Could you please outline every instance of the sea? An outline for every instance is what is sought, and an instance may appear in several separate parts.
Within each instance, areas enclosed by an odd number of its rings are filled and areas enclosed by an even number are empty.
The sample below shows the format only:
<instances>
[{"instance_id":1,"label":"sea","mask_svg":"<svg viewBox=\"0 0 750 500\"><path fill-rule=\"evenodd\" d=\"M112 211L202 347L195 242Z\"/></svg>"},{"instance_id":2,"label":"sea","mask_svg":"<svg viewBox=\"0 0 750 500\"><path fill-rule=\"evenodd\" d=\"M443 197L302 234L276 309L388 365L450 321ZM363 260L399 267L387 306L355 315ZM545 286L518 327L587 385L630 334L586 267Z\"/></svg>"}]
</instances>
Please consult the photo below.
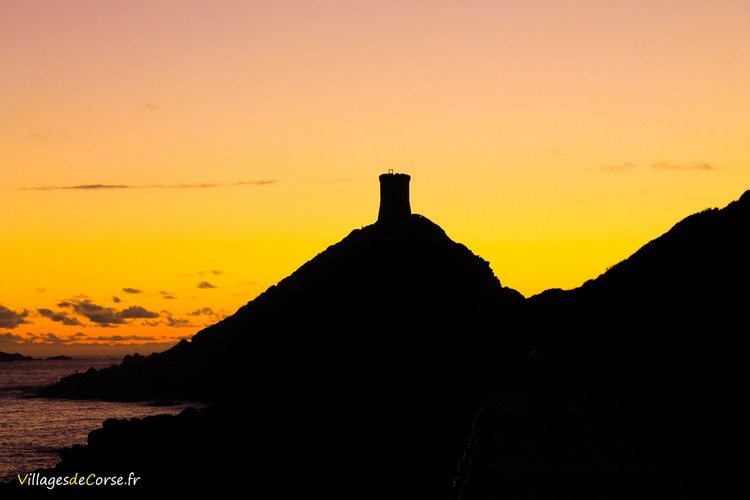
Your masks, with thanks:
<instances>
[{"instance_id":1,"label":"sea","mask_svg":"<svg viewBox=\"0 0 750 500\"><path fill-rule=\"evenodd\" d=\"M40 387L54 383L66 375L85 371L92 367L97 369L119 364L123 358L108 356L75 357L71 360L43 360L0 362L0 481L4 482L39 468L53 467L59 460L59 449L77 444L86 444L89 432L101 427L104 420L112 418L122 419L139 418L159 414L176 414L188 407L200 408L206 406L198 402L182 402L168 406L149 406L147 402L125 403L87 400L47 399L32 397Z\"/></svg>"}]
</instances>

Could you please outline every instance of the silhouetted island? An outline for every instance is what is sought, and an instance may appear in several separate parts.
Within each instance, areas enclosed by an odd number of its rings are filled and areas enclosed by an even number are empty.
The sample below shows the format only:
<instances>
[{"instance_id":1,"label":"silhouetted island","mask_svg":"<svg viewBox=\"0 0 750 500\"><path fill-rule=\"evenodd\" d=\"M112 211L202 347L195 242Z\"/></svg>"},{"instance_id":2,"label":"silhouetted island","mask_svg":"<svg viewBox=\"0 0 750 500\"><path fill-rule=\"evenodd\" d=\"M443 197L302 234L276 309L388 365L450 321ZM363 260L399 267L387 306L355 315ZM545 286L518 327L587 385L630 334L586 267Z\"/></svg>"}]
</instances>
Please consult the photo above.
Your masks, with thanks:
<instances>
[{"instance_id":1,"label":"silhouetted island","mask_svg":"<svg viewBox=\"0 0 750 500\"><path fill-rule=\"evenodd\" d=\"M58 356L54 356L46 358L46 360L63 361L73 360L75 358L64 355L56 355Z\"/></svg>"},{"instance_id":2,"label":"silhouetted island","mask_svg":"<svg viewBox=\"0 0 750 500\"><path fill-rule=\"evenodd\" d=\"M380 177L381 203L377 222L351 233L225 319L162 353L126 357L121 365L70 376L42 391L43 397L99 398L124 400L199 399L212 403L208 408L127 421L110 420L89 435L88 445L66 448L51 475L92 469L103 475L138 473L141 491L219 496L239 491L256 498L459 499L520 498L535 499L724 498L744 489L750 464L750 410L744 386L750 211L750 191L726 207L693 214L622 262L575 290L551 290L528 299L501 284L487 263L426 218L410 212L408 175L388 173Z\"/></svg>"},{"instance_id":3,"label":"silhouetted island","mask_svg":"<svg viewBox=\"0 0 750 500\"><path fill-rule=\"evenodd\" d=\"M21 361L30 361L34 359L30 356L26 356L19 353L8 353L0 351L0 362Z\"/></svg>"}]
</instances>

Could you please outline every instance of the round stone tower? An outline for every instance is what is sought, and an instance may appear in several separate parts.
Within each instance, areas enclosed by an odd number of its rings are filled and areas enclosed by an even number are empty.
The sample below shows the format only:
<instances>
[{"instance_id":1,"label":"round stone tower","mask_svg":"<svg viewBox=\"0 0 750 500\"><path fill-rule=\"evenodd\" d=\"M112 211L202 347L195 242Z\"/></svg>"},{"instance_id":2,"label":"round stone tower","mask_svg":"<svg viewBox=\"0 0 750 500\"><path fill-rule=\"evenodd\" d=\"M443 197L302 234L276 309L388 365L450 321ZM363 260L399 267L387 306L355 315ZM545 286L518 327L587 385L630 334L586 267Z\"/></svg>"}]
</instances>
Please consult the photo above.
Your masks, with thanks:
<instances>
[{"instance_id":1,"label":"round stone tower","mask_svg":"<svg viewBox=\"0 0 750 500\"><path fill-rule=\"evenodd\" d=\"M380 202L378 218L378 222L392 222L409 217L411 213L409 195L409 186L410 176L406 174L396 173L389 169L388 173L379 175L380 185Z\"/></svg>"}]
</instances>

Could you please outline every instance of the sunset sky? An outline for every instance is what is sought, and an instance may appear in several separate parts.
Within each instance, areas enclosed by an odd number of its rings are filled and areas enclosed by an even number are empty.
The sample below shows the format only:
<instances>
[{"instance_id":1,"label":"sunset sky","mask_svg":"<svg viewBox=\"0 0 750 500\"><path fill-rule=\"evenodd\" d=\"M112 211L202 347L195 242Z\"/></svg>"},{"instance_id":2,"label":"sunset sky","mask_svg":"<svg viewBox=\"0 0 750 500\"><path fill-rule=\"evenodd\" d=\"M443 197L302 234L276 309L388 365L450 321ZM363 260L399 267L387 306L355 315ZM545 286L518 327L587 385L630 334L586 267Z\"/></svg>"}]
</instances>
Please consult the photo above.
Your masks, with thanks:
<instances>
[{"instance_id":1,"label":"sunset sky","mask_svg":"<svg viewBox=\"0 0 750 500\"><path fill-rule=\"evenodd\" d=\"M750 187L750 2L746 0L542 0L510 1L314 0L234 1L158 0L0 0L0 213L2 217L2 258L0 262L0 350L33 354L158 351L231 313L354 229L375 222L378 206L378 175L390 169L411 175L411 206L489 262L502 284L529 296L550 288L572 289L597 276L691 213L728 204Z\"/></svg>"}]
</instances>

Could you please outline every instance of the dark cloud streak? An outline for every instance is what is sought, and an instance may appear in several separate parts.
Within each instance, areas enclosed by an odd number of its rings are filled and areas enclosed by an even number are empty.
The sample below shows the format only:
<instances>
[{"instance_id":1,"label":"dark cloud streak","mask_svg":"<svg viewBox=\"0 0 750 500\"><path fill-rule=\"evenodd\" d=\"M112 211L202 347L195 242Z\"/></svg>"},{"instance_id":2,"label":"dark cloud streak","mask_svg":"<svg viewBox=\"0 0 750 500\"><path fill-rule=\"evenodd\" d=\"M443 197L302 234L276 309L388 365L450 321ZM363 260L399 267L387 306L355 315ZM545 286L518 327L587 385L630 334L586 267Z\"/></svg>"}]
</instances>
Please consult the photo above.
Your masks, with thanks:
<instances>
[{"instance_id":1,"label":"dark cloud streak","mask_svg":"<svg viewBox=\"0 0 750 500\"><path fill-rule=\"evenodd\" d=\"M699 171L709 171L718 170L714 166L706 162L698 162L691 164L676 164L664 162L660 162L651 165L652 168L656 170L676 170Z\"/></svg>"},{"instance_id":2,"label":"dark cloud streak","mask_svg":"<svg viewBox=\"0 0 750 500\"><path fill-rule=\"evenodd\" d=\"M204 307L199 309L192 312L186 313L190 316L194 316L205 315L211 316L215 314L213 310L209 307Z\"/></svg>"},{"instance_id":3,"label":"dark cloud streak","mask_svg":"<svg viewBox=\"0 0 750 500\"><path fill-rule=\"evenodd\" d=\"M174 328L178 328L193 327L189 320L182 318L176 318L168 315L167 320L167 326Z\"/></svg>"},{"instance_id":4,"label":"dark cloud streak","mask_svg":"<svg viewBox=\"0 0 750 500\"><path fill-rule=\"evenodd\" d=\"M74 299L69 301L63 301L58 303L58 307L72 309L75 313L85 317L90 321L100 326L115 326L128 323L126 320L134 319L153 318L159 317L158 313L146 309L140 306L132 306L120 311L116 309L96 304L87 299Z\"/></svg>"},{"instance_id":5,"label":"dark cloud streak","mask_svg":"<svg viewBox=\"0 0 750 500\"><path fill-rule=\"evenodd\" d=\"M40 186L21 188L22 190L45 191L76 190L86 191L107 190L128 190L151 189L198 189L215 188L239 186L265 186L278 182L274 180L256 180L254 181L242 181L227 183L197 183L175 184L160 184L140 185L118 184L86 184L63 186Z\"/></svg>"},{"instance_id":6,"label":"dark cloud streak","mask_svg":"<svg viewBox=\"0 0 750 500\"><path fill-rule=\"evenodd\" d=\"M617 164L613 165L609 165L601 168L604 170L612 172L628 172L633 170L637 168L637 164L627 162L625 163Z\"/></svg>"},{"instance_id":7,"label":"dark cloud streak","mask_svg":"<svg viewBox=\"0 0 750 500\"><path fill-rule=\"evenodd\" d=\"M707 162L697 162L689 164L682 164L665 162L651 163L649 167L653 170L664 171L666 172L671 171L701 171L706 172L719 170L717 167ZM629 162L624 162L624 163L608 165L601 167L602 170L610 172L622 173L634 171L642 167L637 164Z\"/></svg>"},{"instance_id":8,"label":"dark cloud streak","mask_svg":"<svg viewBox=\"0 0 750 500\"><path fill-rule=\"evenodd\" d=\"M119 316L124 319L156 318L160 316L158 313L148 310L140 306L131 306L119 312Z\"/></svg>"},{"instance_id":9,"label":"dark cloud streak","mask_svg":"<svg viewBox=\"0 0 750 500\"><path fill-rule=\"evenodd\" d=\"M36 311L43 317L45 317L53 321L62 323L62 324L70 326L84 326L75 316L69 316L65 311L56 312L46 308L41 308Z\"/></svg>"},{"instance_id":10,"label":"dark cloud streak","mask_svg":"<svg viewBox=\"0 0 750 500\"><path fill-rule=\"evenodd\" d=\"M4 306L0 305L0 328L5 328L12 329L18 327L19 325L31 323L26 319L29 311L25 310L18 312L10 309Z\"/></svg>"},{"instance_id":11,"label":"dark cloud streak","mask_svg":"<svg viewBox=\"0 0 750 500\"><path fill-rule=\"evenodd\" d=\"M20 342L24 340L22 336L8 332L0 333L0 344L15 344Z\"/></svg>"}]
</instances>

